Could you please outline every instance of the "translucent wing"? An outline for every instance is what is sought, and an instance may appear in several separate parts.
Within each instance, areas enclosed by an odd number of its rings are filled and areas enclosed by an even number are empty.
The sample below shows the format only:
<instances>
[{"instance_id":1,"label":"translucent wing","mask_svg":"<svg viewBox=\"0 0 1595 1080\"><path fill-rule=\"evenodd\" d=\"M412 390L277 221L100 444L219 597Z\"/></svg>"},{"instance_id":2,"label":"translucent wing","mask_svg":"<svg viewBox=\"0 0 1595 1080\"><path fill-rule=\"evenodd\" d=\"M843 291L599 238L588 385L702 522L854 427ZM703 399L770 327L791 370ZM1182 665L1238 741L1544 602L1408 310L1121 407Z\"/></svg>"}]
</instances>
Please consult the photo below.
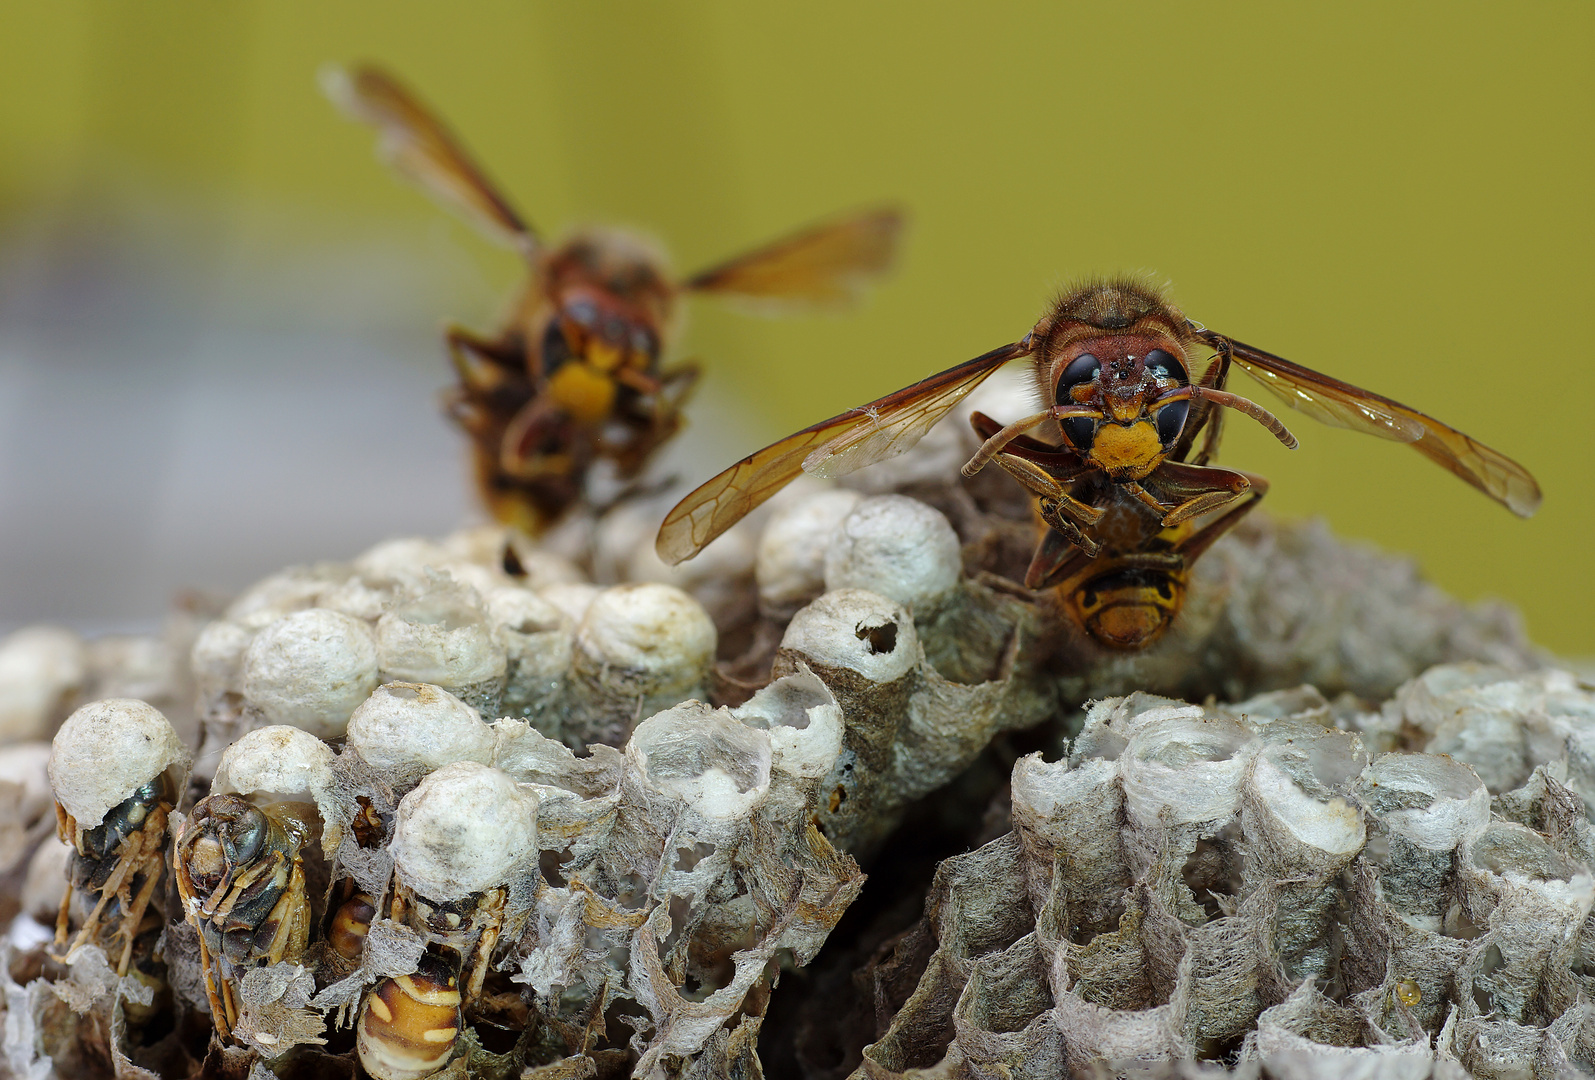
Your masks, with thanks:
<instances>
[{"instance_id":1,"label":"translucent wing","mask_svg":"<svg viewBox=\"0 0 1595 1080\"><path fill-rule=\"evenodd\" d=\"M1325 423L1413 445L1416 450L1524 518L1532 515L1541 503L1541 491L1531 474L1518 463L1451 427L1408 406L1319 373L1259 349L1206 332L1200 336L1216 349L1226 342L1235 362L1289 405Z\"/></svg>"},{"instance_id":2,"label":"translucent wing","mask_svg":"<svg viewBox=\"0 0 1595 1080\"><path fill-rule=\"evenodd\" d=\"M666 516L655 543L661 559L672 565L693 557L710 542L805 471L821 477L837 477L907 451L952 408L1003 363L1030 353L1027 345L1017 343L1001 347L864 406L856 408L798 432L739 461L689 494Z\"/></svg>"},{"instance_id":3,"label":"translucent wing","mask_svg":"<svg viewBox=\"0 0 1595 1080\"><path fill-rule=\"evenodd\" d=\"M380 68L368 66L349 70L336 67L325 68L320 79L325 93L346 115L375 127L379 133L379 153L394 169L452 211L458 212L492 239L529 254L538 244L532 231L499 193L449 130L406 87Z\"/></svg>"},{"instance_id":4,"label":"translucent wing","mask_svg":"<svg viewBox=\"0 0 1595 1080\"><path fill-rule=\"evenodd\" d=\"M853 301L870 281L891 267L903 223L902 213L894 208L877 208L817 225L695 275L684 286L690 290L732 296L764 302L825 305Z\"/></svg>"}]
</instances>

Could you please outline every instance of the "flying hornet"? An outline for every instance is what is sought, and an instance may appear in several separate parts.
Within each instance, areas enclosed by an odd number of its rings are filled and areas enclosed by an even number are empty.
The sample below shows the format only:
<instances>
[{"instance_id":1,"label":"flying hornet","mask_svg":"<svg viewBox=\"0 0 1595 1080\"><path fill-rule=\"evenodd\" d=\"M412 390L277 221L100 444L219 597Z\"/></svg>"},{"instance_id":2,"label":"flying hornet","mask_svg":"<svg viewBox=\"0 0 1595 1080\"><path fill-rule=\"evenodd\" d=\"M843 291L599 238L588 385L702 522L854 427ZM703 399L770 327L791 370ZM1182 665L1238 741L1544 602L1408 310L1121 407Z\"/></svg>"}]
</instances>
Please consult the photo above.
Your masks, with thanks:
<instances>
[{"instance_id":1,"label":"flying hornet","mask_svg":"<svg viewBox=\"0 0 1595 1080\"><path fill-rule=\"evenodd\" d=\"M547 529L586 496L589 469L606 461L623 482L636 479L653 454L683 425L682 409L700 373L695 363L664 364L682 294L706 294L746 300L770 309L844 303L891 266L903 220L897 209L879 208L834 218L679 280L671 275L662 256L635 237L615 230L589 229L551 245L504 198L450 130L393 76L375 67L330 70L322 79L327 93L346 113L378 129L382 154L399 173L523 257L529 277L501 330L485 337L452 325L444 335L459 382L448 397L447 412L472 441L476 486L495 517L533 536Z\"/></svg>"},{"instance_id":2,"label":"flying hornet","mask_svg":"<svg viewBox=\"0 0 1595 1080\"><path fill-rule=\"evenodd\" d=\"M824 478L840 476L904 452L995 371L1012 360L1029 359L1042 410L1004 425L978 414L971 419L984 443L961 471L970 477L994 460L1037 497L1037 512L1047 526L1026 576L1031 588L1060 587L1068 613L1098 643L1116 649L1141 649L1159 637L1181 609L1189 569L1197 557L1257 503L1268 486L1257 476L1208 464L1217 452L1225 410L1252 418L1293 450L1298 441L1270 411L1227 388L1232 368L1245 370L1291 407L1323 422L1409 445L1523 518L1534 513L1542 498L1536 481L1520 464L1426 414L1208 329L1188 318L1158 289L1131 278L1087 282L1065 292L1023 338L787 437L737 462L689 494L664 519L655 546L666 563L679 563L697 552L803 471ZM1206 350L1212 354L1198 378L1189 375Z\"/></svg>"}]
</instances>

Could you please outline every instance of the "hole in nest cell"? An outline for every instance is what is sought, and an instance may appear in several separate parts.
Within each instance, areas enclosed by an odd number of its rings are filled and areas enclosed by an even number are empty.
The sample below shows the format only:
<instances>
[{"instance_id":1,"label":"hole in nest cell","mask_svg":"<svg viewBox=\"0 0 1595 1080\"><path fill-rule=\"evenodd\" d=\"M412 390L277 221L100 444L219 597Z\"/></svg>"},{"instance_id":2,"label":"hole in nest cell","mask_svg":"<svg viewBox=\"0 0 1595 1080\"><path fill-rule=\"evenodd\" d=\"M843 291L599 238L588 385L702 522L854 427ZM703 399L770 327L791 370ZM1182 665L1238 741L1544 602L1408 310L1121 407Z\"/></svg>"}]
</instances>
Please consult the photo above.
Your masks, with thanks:
<instances>
[{"instance_id":1,"label":"hole in nest cell","mask_svg":"<svg viewBox=\"0 0 1595 1080\"><path fill-rule=\"evenodd\" d=\"M604 1035L593 1050L627 1048L634 1033L651 1031L653 1024L652 1019L644 1008L636 1002L627 998L616 998L604 1012Z\"/></svg>"},{"instance_id":2,"label":"hole in nest cell","mask_svg":"<svg viewBox=\"0 0 1595 1080\"><path fill-rule=\"evenodd\" d=\"M539 857L539 869L544 880L550 885L557 888L563 887L568 883L563 873L563 868L572 858L571 848L567 847L559 851L542 850Z\"/></svg>"},{"instance_id":3,"label":"hole in nest cell","mask_svg":"<svg viewBox=\"0 0 1595 1080\"><path fill-rule=\"evenodd\" d=\"M284 1080L352 1080L357 1075L351 1059L332 1055L320 1048L301 1045L293 1052L274 1062L275 1070L269 1074ZM180 1075L175 1072L163 1072L158 1075ZM159 1063L150 1060L151 1066Z\"/></svg>"},{"instance_id":4,"label":"hole in nest cell","mask_svg":"<svg viewBox=\"0 0 1595 1080\"><path fill-rule=\"evenodd\" d=\"M637 910L643 906L648 896L648 883L637 874L628 874L617 879L614 900L627 910Z\"/></svg>"},{"instance_id":5,"label":"hole in nest cell","mask_svg":"<svg viewBox=\"0 0 1595 1080\"><path fill-rule=\"evenodd\" d=\"M897 625L889 621L883 624L874 626L859 625L854 632L860 641L864 641L870 653L884 655L894 651L897 638Z\"/></svg>"},{"instance_id":6,"label":"hole in nest cell","mask_svg":"<svg viewBox=\"0 0 1595 1080\"><path fill-rule=\"evenodd\" d=\"M1473 982L1472 990L1475 1003L1482 1014L1488 1014L1496 1010L1489 976L1506 965L1498 946L1492 943L1485 950L1478 969L1478 973Z\"/></svg>"},{"instance_id":7,"label":"hole in nest cell","mask_svg":"<svg viewBox=\"0 0 1595 1080\"><path fill-rule=\"evenodd\" d=\"M506 1054L515 1049L520 1036L520 1032L478 1019L472 1026L484 1050L489 1053L499 1055Z\"/></svg>"},{"instance_id":8,"label":"hole in nest cell","mask_svg":"<svg viewBox=\"0 0 1595 1080\"><path fill-rule=\"evenodd\" d=\"M368 849L379 847L386 838L386 828L370 797L363 795L355 797L359 808L351 824L351 829L355 836L357 843L361 848Z\"/></svg>"},{"instance_id":9,"label":"hole in nest cell","mask_svg":"<svg viewBox=\"0 0 1595 1080\"><path fill-rule=\"evenodd\" d=\"M1465 940L1475 940L1486 931L1482 927L1476 924L1461 904L1453 901L1449 907L1443 921L1441 931L1445 936Z\"/></svg>"},{"instance_id":10,"label":"hole in nest cell","mask_svg":"<svg viewBox=\"0 0 1595 1080\"><path fill-rule=\"evenodd\" d=\"M1197 1057L1204 1061L1219 1061L1227 1067L1232 1067L1238 1062L1239 1054L1245 1039L1245 1033L1223 1038L1202 1039L1196 1044Z\"/></svg>"},{"instance_id":11,"label":"hole in nest cell","mask_svg":"<svg viewBox=\"0 0 1595 1080\"><path fill-rule=\"evenodd\" d=\"M669 915L671 922L671 932L658 943L659 956L662 961L666 960L690 925L692 905L691 897L672 896L669 901Z\"/></svg>"},{"instance_id":12,"label":"hole in nest cell","mask_svg":"<svg viewBox=\"0 0 1595 1080\"><path fill-rule=\"evenodd\" d=\"M527 572L512 544L506 543L504 547L502 558L502 568L507 575L517 578L523 578L527 576Z\"/></svg>"},{"instance_id":13,"label":"hole in nest cell","mask_svg":"<svg viewBox=\"0 0 1595 1080\"><path fill-rule=\"evenodd\" d=\"M702 842L693 844L691 848L677 848L677 858L673 869L685 872L693 870L702 860L714 854L716 847L711 843Z\"/></svg>"},{"instance_id":14,"label":"hole in nest cell","mask_svg":"<svg viewBox=\"0 0 1595 1080\"><path fill-rule=\"evenodd\" d=\"M1203 908L1209 921L1225 914L1225 903L1240 893L1243 884L1244 854L1240 843L1241 835L1237 822L1231 824L1211 838L1200 840L1183 866L1182 877L1195 899Z\"/></svg>"}]
</instances>

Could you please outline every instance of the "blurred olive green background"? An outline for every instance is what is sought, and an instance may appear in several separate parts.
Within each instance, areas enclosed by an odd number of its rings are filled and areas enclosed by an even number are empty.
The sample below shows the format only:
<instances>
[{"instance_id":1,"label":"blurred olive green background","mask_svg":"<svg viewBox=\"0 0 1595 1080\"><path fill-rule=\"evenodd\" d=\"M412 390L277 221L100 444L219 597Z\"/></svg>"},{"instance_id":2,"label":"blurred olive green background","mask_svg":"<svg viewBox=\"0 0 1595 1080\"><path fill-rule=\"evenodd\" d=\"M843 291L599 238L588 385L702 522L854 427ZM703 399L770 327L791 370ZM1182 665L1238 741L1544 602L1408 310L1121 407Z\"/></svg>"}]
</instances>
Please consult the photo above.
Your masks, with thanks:
<instances>
[{"instance_id":1,"label":"blurred olive green background","mask_svg":"<svg viewBox=\"0 0 1595 1080\"><path fill-rule=\"evenodd\" d=\"M35 344L71 330L80 267L140 277L166 266L176 284L149 302L228 311L210 324L292 334L297 318L330 334L370 333L379 354L340 392L365 401L391 363L395 387L442 385L446 373L434 329L444 315L485 326L518 279L517 265L375 164L370 134L337 117L315 88L323 62L377 59L405 77L447 117L521 209L547 233L587 220L640 226L666 243L680 270L690 270L841 208L892 198L912 211L912 229L898 275L847 316L765 322L697 303L682 351L705 358L713 381L693 418L763 442L1022 335L1058 287L1078 275L1144 268L1170 280L1185 311L1208 326L1426 410L1518 458L1542 480L1545 508L1524 523L1405 448L1286 416L1303 445L1290 453L1253 425L1232 419L1222 460L1271 477L1274 514L1326 516L1338 532L1415 556L1431 578L1464 598L1500 597L1520 605L1536 640L1568 655L1595 655L1589 479L1595 363L1590 344L1595 9L1587 4L873 4L163 3L108 1L0 7L0 231L31 254L14 267L68 266L34 308L4 308ZM170 566L231 588L299 553L287 539L248 567ZM459 451L441 420L425 420L426 454ZM131 238L105 271L93 240L99 229ZM73 527L113 537L117 524L77 506ZM266 359L250 369L290 381L314 367ZM136 394L141 371L110 352L116 385ZM108 309L158 335L142 302ZM49 448L11 443L12 474ZM185 501L183 514L230 520L223 497L213 508ZM464 491L439 499L441 517L469 507ZM401 515L370 526L448 528ZM51 520L30 520L8 536L48 534ZM422 437L378 424L370 440ZM91 254L51 261L55 246ZM100 378L84 359L73 378Z\"/></svg>"}]
</instances>

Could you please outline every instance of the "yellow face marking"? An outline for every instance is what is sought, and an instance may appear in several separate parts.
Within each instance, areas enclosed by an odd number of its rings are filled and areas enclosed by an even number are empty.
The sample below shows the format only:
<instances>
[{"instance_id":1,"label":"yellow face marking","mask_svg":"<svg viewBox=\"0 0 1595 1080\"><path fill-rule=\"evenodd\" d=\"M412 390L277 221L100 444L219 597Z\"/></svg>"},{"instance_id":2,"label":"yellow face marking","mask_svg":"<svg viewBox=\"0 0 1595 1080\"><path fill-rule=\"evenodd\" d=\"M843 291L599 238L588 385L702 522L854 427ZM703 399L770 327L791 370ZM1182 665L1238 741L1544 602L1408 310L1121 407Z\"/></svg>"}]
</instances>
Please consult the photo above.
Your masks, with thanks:
<instances>
[{"instance_id":1,"label":"yellow face marking","mask_svg":"<svg viewBox=\"0 0 1595 1080\"><path fill-rule=\"evenodd\" d=\"M621 348L600 339L590 341L584 358L588 364L600 371L609 372L619 367L626 354Z\"/></svg>"},{"instance_id":2,"label":"yellow face marking","mask_svg":"<svg viewBox=\"0 0 1595 1080\"><path fill-rule=\"evenodd\" d=\"M581 361L571 360L555 371L548 381L549 392L555 403L578 422L595 423L606 417L611 411L617 391L613 378Z\"/></svg>"},{"instance_id":3,"label":"yellow face marking","mask_svg":"<svg viewBox=\"0 0 1595 1080\"><path fill-rule=\"evenodd\" d=\"M1155 425L1149 420L1143 420L1129 425L1103 424L1099 426L1090 452L1090 460L1116 478L1140 479L1150 474L1163 457L1162 445Z\"/></svg>"},{"instance_id":4,"label":"yellow face marking","mask_svg":"<svg viewBox=\"0 0 1595 1080\"><path fill-rule=\"evenodd\" d=\"M1131 420L1140 415L1144 408L1142 401L1138 398L1123 400L1111 395L1105 395L1108 411L1112 419L1121 423Z\"/></svg>"},{"instance_id":5,"label":"yellow face marking","mask_svg":"<svg viewBox=\"0 0 1595 1080\"><path fill-rule=\"evenodd\" d=\"M379 994L373 993L367 997L368 1008L385 1023L392 1023L394 1014L382 999Z\"/></svg>"},{"instance_id":6,"label":"yellow face marking","mask_svg":"<svg viewBox=\"0 0 1595 1080\"><path fill-rule=\"evenodd\" d=\"M447 1043L453 1041L456 1037L458 1028L452 1027L437 1027L424 1032L421 1037L423 1041L430 1043Z\"/></svg>"}]
</instances>

